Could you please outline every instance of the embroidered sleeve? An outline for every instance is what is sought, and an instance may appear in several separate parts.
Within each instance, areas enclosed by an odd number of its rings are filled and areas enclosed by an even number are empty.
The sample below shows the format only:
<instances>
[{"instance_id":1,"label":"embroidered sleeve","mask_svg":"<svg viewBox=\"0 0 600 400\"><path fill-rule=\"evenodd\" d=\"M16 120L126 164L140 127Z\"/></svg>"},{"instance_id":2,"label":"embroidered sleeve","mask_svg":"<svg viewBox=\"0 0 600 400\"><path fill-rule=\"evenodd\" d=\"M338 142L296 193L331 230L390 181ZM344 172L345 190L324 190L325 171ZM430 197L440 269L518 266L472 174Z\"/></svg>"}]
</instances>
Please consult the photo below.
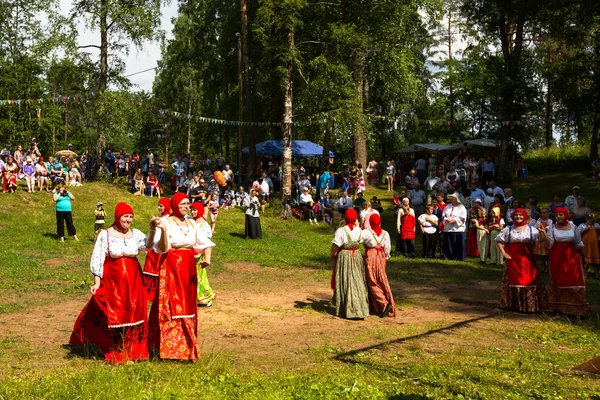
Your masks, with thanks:
<instances>
[{"instance_id":1,"label":"embroidered sleeve","mask_svg":"<svg viewBox=\"0 0 600 400\"><path fill-rule=\"evenodd\" d=\"M90 264L90 269L92 274L101 278L103 277L103 266L106 256L108 250L107 243L107 237L106 230L101 230L98 236L93 250L91 259Z\"/></svg>"},{"instance_id":2,"label":"embroidered sleeve","mask_svg":"<svg viewBox=\"0 0 600 400\"><path fill-rule=\"evenodd\" d=\"M573 229L574 235L574 243L577 250L579 250L583 248L584 247L584 243L582 241L580 232L576 229Z\"/></svg>"},{"instance_id":3,"label":"embroidered sleeve","mask_svg":"<svg viewBox=\"0 0 600 400\"><path fill-rule=\"evenodd\" d=\"M138 252L147 251L146 244L146 240L147 238L145 234L139 230L134 228L133 232L134 238Z\"/></svg>"},{"instance_id":4,"label":"embroidered sleeve","mask_svg":"<svg viewBox=\"0 0 600 400\"><path fill-rule=\"evenodd\" d=\"M497 235L496 240L496 242L503 243L503 244L507 242L510 231L509 233L510 228L505 228L501 230L501 232Z\"/></svg>"}]
</instances>

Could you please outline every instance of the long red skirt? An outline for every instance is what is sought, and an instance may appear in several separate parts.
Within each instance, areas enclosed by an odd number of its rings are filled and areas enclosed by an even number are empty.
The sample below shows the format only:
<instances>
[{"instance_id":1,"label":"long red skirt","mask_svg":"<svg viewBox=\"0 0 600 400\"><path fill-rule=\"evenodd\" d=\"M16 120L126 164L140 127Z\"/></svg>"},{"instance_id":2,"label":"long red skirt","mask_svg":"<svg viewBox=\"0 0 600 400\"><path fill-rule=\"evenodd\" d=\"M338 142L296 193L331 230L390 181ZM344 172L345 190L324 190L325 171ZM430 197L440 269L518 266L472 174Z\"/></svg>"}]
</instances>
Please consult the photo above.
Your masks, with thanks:
<instances>
[{"instance_id":1,"label":"long red skirt","mask_svg":"<svg viewBox=\"0 0 600 400\"><path fill-rule=\"evenodd\" d=\"M106 362L116 364L148 358L148 333L146 300L142 284L141 268L137 258L123 257L116 259L107 256L104 265L104 276L101 281L100 287L81 312L75 324L70 340L70 344L86 346L92 344L97 345L104 354Z\"/></svg>"},{"instance_id":2,"label":"long red skirt","mask_svg":"<svg viewBox=\"0 0 600 400\"><path fill-rule=\"evenodd\" d=\"M585 313L591 311L588 303L586 299L586 287L583 269L579 255L573 242L556 242L550 252L549 264L550 268L549 301L549 306L552 311L575 315Z\"/></svg>"},{"instance_id":3,"label":"long red skirt","mask_svg":"<svg viewBox=\"0 0 600 400\"><path fill-rule=\"evenodd\" d=\"M383 312L387 304L391 304L393 306L386 316L391 317L396 317L396 309L394 300L386 273L386 260L384 252L382 248L368 248L365 253L366 269L366 278L369 291L369 308L371 313L379 315Z\"/></svg>"},{"instance_id":4,"label":"long red skirt","mask_svg":"<svg viewBox=\"0 0 600 400\"><path fill-rule=\"evenodd\" d=\"M175 249L167 251L165 261L160 265L158 286L149 316L149 347L155 349L162 359L197 360L199 356L199 345L197 339L197 282L196 261L193 251L188 249Z\"/></svg>"},{"instance_id":5,"label":"long red skirt","mask_svg":"<svg viewBox=\"0 0 600 400\"><path fill-rule=\"evenodd\" d=\"M512 243L504 248L512 258L506 260L506 265L502 280L502 295L500 301L502 308L528 313L541 311L547 309L547 293L542 283L538 273L533 246L529 243Z\"/></svg>"},{"instance_id":6,"label":"long red skirt","mask_svg":"<svg viewBox=\"0 0 600 400\"><path fill-rule=\"evenodd\" d=\"M480 257L480 253L478 249L477 233L477 229L472 227L468 229L467 246L467 256L474 257Z\"/></svg>"},{"instance_id":7,"label":"long red skirt","mask_svg":"<svg viewBox=\"0 0 600 400\"><path fill-rule=\"evenodd\" d=\"M146 292L147 301L153 301L156 291L158 285L159 269L162 262L164 262L166 255L157 253L154 249L150 249L147 254L146 259L144 264L143 277L144 288Z\"/></svg>"}]
</instances>

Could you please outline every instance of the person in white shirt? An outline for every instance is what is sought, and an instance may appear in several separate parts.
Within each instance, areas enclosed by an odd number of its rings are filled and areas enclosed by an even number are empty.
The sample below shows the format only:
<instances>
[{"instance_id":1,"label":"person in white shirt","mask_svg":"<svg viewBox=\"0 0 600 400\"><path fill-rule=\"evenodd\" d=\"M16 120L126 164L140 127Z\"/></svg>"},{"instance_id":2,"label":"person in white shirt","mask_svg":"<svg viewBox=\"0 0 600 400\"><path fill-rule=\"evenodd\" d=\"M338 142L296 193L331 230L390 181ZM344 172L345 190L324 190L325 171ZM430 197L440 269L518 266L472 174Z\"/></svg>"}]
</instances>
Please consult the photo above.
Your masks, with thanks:
<instances>
[{"instance_id":1,"label":"person in white shirt","mask_svg":"<svg viewBox=\"0 0 600 400\"><path fill-rule=\"evenodd\" d=\"M442 217L444 224L443 241L442 250L445 259L450 260L465 260L465 255L464 236L466 228L467 210L461 203L457 192L446 196L451 200L451 204L446 205L443 211Z\"/></svg>"},{"instance_id":2,"label":"person in white shirt","mask_svg":"<svg viewBox=\"0 0 600 400\"><path fill-rule=\"evenodd\" d=\"M575 185L572 189L572 195L567 196L564 203L565 203L565 208L567 208L572 215L574 210L578 205L577 200L579 199L580 195L580 187Z\"/></svg>"},{"instance_id":3,"label":"person in white shirt","mask_svg":"<svg viewBox=\"0 0 600 400\"><path fill-rule=\"evenodd\" d=\"M342 197L340 198L336 204L337 209L343 216L347 210L351 208L352 208L352 200L348 195L348 191L344 190Z\"/></svg>"},{"instance_id":4,"label":"person in white shirt","mask_svg":"<svg viewBox=\"0 0 600 400\"><path fill-rule=\"evenodd\" d=\"M381 229L381 217L377 214L371 214L369 218L369 229L363 229L363 243L365 248L366 276L369 292L369 306L371 314L376 314L382 317L395 317L395 304L386 273L386 261L390 256L391 246L391 242L389 233Z\"/></svg>"},{"instance_id":5,"label":"person in white shirt","mask_svg":"<svg viewBox=\"0 0 600 400\"><path fill-rule=\"evenodd\" d=\"M423 257L426 258L435 258L437 246L437 227L439 222L437 216L433 214L433 206L429 203L425 208L425 213L418 217L419 226L423 237L422 239Z\"/></svg>"},{"instance_id":6,"label":"person in white shirt","mask_svg":"<svg viewBox=\"0 0 600 400\"><path fill-rule=\"evenodd\" d=\"M314 214L314 202L308 188L304 186L303 192L300 196L300 208L303 212L304 217L308 219L311 225L313 224L318 224Z\"/></svg>"},{"instance_id":7,"label":"person in white shirt","mask_svg":"<svg viewBox=\"0 0 600 400\"><path fill-rule=\"evenodd\" d=\"M425 180L424 186L426 191L430 192L434 191L434 188L436 184L440 182L440 178L437 176L437 172L434 170L432 170L429 177Z\"/></svg>"}]
</instances>

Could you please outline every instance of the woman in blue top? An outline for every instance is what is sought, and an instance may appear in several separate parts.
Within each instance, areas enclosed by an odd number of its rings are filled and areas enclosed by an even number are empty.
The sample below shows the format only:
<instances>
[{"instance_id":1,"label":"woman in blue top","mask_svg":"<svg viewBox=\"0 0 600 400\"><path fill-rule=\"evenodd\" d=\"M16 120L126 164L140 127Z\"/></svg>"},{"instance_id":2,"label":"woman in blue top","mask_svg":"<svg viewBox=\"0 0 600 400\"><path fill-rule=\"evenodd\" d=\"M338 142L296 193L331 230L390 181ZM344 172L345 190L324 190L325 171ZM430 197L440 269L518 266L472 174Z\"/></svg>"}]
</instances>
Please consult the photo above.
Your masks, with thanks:
<instances>
[{"instance_id":1,"label":"woman in blue top","mask_svg":"<svg viewBox=\"0 0 600 400\"><path fill-rule=\"evenodd\" d=\"M323 198L321 198L320 202L321 204L320 209L321 207L323 217L324 217L325 222L331 225L333 224L333 220L334 210L333 211L334 202L329 192L327 192Z\"/></svg>"},{"instance_id":2,"label":"woman in blue top","mask_svg":"<svg viewBox=\"0 0 600 400\"><path fill-rule=\"evenodd\" d=\"M64 242L64 222L66 222L68 235L73 236L74 240L78 240L72 218L72 207L71 203L75 198L65 187L64 183L60 183L57 189L53 193L53 198L56 204L57 234L61 242Z\"/></svg>"}]
</instances>

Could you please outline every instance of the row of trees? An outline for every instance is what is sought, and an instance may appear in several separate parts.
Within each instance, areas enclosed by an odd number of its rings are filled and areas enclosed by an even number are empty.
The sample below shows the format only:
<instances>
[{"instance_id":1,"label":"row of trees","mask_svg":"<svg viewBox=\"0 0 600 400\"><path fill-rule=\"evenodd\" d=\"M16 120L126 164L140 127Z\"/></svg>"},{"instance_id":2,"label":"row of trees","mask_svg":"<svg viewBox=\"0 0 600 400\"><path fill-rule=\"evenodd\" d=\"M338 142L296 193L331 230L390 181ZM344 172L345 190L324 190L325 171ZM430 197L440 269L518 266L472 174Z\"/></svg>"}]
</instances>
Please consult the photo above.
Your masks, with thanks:
<instances>
[{"instance_id":1,"label":"row of trees","mask_svg":"<svg viewBox=\"0 0 600 400\"><path fill-rule=\"evenodd\" d=\"M593 0L303 0L178 0L178 16L174 19L173 38L167 41L159 27L162 0L74 0L70 16L60 16L57 0L4 0L0 5L0 99L30 99L95 91L98 95L86 101L0 105L0 132L5 140L18 144L36 135L48 149L70 142L99 153L108 145L130 149L150 147L174 151L222 153L240 167L242 146L250 146L246 169L253 172L257 162L253 144L264 139L283 139L286 146L284 176L290 182L292 137L313 140L365 164L369 155L380 159L396 148L413 142L455 142L466 138L487 137L501 141L500 165L508 166L514 150L582 142L589 143L591 157L597 155L600 124L600 10ZM162 40L163 46L152 93L137 92L124 75L122 56L134 46L140 48L151 40ZM186 114L245 121L283 121L282 125L258 126L209 125L194 119L175 117L137 106L137 101ZM99 33L97 42L77 46L77 23L83 20ZM327 120L323 123L294 126L295 121ZM397 116L399 120L376 120L373 115ZM528 125L513 121L541 120L545 123ZM444 121L439 124L424 124L422 120ZM124 102L122 98L136 98L135 102Z\"/></svg>"}]
</instances>

